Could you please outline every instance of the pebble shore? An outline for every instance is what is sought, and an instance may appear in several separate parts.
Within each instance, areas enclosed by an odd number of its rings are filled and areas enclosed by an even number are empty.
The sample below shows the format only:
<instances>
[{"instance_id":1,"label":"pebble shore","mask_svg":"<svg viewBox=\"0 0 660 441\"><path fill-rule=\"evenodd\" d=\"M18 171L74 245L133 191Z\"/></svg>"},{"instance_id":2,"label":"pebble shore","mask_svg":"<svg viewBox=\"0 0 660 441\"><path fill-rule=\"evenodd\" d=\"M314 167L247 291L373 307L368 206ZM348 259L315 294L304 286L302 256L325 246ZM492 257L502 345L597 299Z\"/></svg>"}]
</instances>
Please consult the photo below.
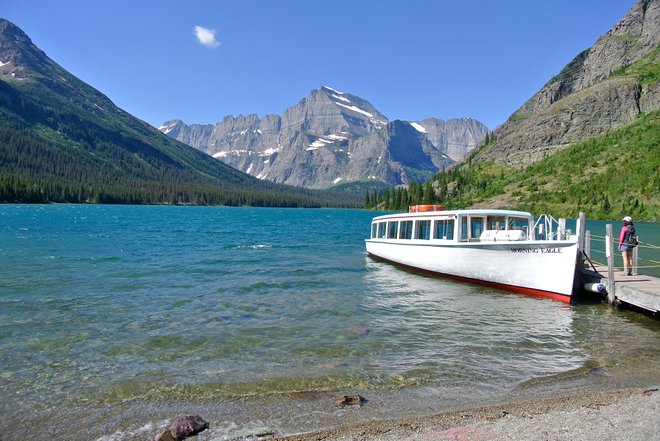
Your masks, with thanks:
<instances>
[{"instance_id":1,"label":"pebble shore","mask_svg":"<svg viewBox=\"0 0 660 441\"><path fill-rule=\"evenodd\" d=\"M373 441L453 440L472 441L495 440L595 440L660 440L660 393L656 387L582 392L575 394L565 394L480 408L448 412L426 417L367 422L350 426L304 434L281 437L269 438L284 441Z\"/></svg>"}]
</instances>

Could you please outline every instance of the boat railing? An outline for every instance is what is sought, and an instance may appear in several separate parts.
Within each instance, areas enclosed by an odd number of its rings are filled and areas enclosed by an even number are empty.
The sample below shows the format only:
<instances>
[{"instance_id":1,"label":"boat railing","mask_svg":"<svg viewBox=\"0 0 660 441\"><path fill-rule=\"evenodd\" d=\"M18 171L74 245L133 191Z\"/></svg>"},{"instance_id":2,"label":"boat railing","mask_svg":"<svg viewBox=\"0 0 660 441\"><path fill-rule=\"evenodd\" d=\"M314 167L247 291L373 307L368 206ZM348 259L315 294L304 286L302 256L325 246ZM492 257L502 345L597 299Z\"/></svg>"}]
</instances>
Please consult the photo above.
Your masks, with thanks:
<instances>
[{"instance_id":1,"label":"boat railing","mask_svg":"<svg viewBox=\"0 0 660 441\"><path fill-rule=\"evenodd\" d=\"M544 240L563 240L569 238L571 234L570 230L566 229L566 220L562 218L557 219L550 215L542 214L536 221L534 228L537 239Z\"/></svg>"}]
</instances>

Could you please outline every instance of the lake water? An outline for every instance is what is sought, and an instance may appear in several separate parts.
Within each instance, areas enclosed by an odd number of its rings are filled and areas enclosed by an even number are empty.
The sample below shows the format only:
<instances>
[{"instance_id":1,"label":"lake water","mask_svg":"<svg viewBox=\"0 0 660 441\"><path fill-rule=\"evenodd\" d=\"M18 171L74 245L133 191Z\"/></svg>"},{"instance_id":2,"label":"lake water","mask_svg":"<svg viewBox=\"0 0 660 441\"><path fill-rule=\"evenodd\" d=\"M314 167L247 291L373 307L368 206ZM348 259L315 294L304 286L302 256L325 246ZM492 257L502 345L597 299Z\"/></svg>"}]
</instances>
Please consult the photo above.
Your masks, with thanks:
<instances>
[{"instance_id":1,"label":"lake water","mask_svg":"<svg viewBox=\"0 0 660 441\"><path fill-rule=\"evenodd\" d=\"M168 418L192 412L205 412L213 427L202 439L222 439L265 429L288 434L356 420L427 413L506 397L530 380L557 376L589 366L605 367L636 359L657 363L660 345L658 320L634 312L613 310L600 303L570 305L407 272L365 256L364 246L373 212L353 210L74 205L0 205L0 439L73 439L151 439ZM371 399L360 411L347 413L332 406L332 397L359 392ZM656 224L642 224L637 229L642 238L659 237ZM604 223L590 223L593 234L604 234Z\"/></svg>"}]
</instances>

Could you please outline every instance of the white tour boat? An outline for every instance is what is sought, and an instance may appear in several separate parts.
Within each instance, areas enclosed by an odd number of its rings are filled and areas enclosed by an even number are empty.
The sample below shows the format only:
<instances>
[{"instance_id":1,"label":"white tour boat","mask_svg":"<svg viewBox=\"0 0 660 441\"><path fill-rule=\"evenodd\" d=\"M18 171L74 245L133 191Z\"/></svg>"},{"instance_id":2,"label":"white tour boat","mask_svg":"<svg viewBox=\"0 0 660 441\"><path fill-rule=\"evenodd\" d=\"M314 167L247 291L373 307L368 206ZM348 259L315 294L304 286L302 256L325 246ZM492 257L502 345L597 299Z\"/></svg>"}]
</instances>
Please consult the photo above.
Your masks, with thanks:
<instances>
[{"instance_id":1,"label":"white tour boat","mask_svg":"<svg viewBox=\"0 0 660 441\"><path fill-rule=\"evenodd\" d=\"M461 280L471 281L526 294L540 295L569 303L572 295L578 288L576 273L578 266L578 237L565 229L565 219L556 220L550 216L543 215L536 221L529 212L494 209L445 210L442 206L434 205L411 206L409 212L379 216L372 219L370 239L366 239L366 249L369 255L408 267Z\"/></svg>"}]
</instances>

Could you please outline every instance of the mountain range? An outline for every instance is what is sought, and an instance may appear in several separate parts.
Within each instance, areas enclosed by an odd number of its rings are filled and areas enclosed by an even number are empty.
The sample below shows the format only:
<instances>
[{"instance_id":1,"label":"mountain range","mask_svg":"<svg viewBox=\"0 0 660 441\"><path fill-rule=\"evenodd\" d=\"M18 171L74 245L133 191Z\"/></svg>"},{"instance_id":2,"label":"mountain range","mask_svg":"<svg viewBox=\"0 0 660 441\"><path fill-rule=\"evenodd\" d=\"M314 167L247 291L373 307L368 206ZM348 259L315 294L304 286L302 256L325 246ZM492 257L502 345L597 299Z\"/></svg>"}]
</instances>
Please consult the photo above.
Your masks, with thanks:
<instances>
[{"instance_id":1,"label":"mountain range","mask_svg":"<svg viewBox=\"0 0 660 441\"><path fill-rule=\"evenodd\" d=\"M248 174L275 182L311 188L325 188L337 185L344 186L359 183L380 183L390 185L408 184L413 181L421 182L458 161L483 141L488 131L485 125L474 119L466 118L443 120L431 118L420 121L389 120L366 99L324 86L314 90L305 98L279 115L226 116L217 124L202 125L198 124L187 125L180 120L166 121L159 129L170 137L186 143Z\"/></svg>"},{"instance_id":2,"label":"mountain range","mask_svg":"<svg viewBox=\"0 0 660 441\"><path fill-rule=\"evenodd\" d=\"M271 180L311 187L343 187L353 185L369 188L372 207L393 208L376 203L375 187L410 183L418 195L455 206L504 206L569 215L582 208L591 217L619 217L623 213L655 221L660 215L660 0L641 0L590 48L582 52L480 144L487 130L475 120L390 121L365 99L327 87L317 89L281 115L226 117L216 125L186 125L179 121L168 121L158 130L115 106L108 97L76 78L40 51L18 27L0 18L0 202L83 202L311 206L356 206L359 202L347 195L277 184ZM400 207L417 202L397 188ZM413 183L444 169L422 187ZM202 147L234 168L189 145Z\"/></svg>"},{"instance_id":3,"label":"mountain range","mask_svg":"<svg viewBox=\"0 0 660 441\"><path fill-rule=\"evenodd\" d=\"M251 177L185 144L174 140L115 106L109 98L65 70L34 45L23 31L7 20L0 19L0 202L82 202L309 206L332 205L357 205L348 197L279 185Z\"/></svg>"}]
</instances>

